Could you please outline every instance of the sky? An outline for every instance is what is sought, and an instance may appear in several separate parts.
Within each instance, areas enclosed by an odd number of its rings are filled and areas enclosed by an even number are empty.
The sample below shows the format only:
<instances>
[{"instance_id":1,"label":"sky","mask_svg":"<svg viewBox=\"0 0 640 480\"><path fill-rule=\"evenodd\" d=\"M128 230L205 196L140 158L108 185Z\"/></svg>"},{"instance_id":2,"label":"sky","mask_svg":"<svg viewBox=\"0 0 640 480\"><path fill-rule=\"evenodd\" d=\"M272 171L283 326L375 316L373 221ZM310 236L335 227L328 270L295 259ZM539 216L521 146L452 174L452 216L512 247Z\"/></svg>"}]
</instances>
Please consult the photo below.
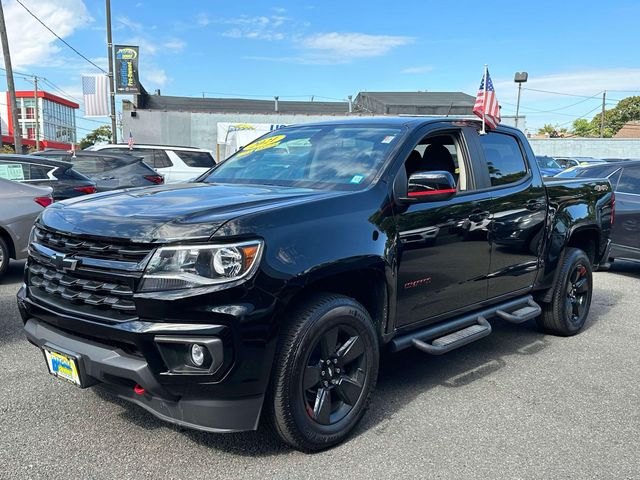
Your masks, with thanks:
<instances>
[{"instance_id":1,"label":"sky","mask_svg":"<svg viewBox=\"0 0 640 480\"><path fill-rule=\"evenodd\" d=\"M149 93L159 88L164 95L260 98L342 100L361 91L462 91L475 96L482 76L484 63L488 64L503 115L515 115L517 88L512 79L516 71L528 71L529 79L522 90L521 111L531 132L548 122L566 128L578 117L590 118L600 110L603 90L607 90L607 109L624 97L640 94L640 54L637 37L640 2L636 0L519 2L513 1L397 1L273 0L268 2L207 0L111 0L114 44L140 45L140 74L142 83ZM42 88L81 101L81 73L100 73L36 22L15 0L3 0L14 70L48 79ZM107 68L104 0L20 0L50 28L98 66ZM99 119L85 120L81 109L78 114L79 138L103 122ZM16 74L17 89L34 88L25 78ZM6 89L5 77L0 75L0 89Z\"/></svg>"}]
</instances>

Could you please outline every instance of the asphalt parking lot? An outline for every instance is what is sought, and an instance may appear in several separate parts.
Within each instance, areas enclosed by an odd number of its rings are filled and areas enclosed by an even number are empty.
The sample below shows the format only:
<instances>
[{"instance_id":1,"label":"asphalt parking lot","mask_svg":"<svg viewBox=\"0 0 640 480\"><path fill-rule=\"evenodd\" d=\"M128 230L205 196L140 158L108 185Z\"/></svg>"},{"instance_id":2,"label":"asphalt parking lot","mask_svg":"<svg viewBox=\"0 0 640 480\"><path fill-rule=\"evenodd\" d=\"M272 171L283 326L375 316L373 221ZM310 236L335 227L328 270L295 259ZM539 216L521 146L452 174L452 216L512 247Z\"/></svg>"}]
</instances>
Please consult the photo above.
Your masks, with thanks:
<instances>
[{"instance_id":1,"label":"asphalt parking lot","mask_svg":"<svg viewBox=\"0 0 640 480\"><path fill-rule=\"evenodd\" d=\"M532 321L521 327L494 321L494 335L443 357L431 357L414 350L386 356L371 409L349 441L329 451L307 456L282 446L262 431L230 435L215 435L181 429L161 422L143 410L91 390L82 390L49 376L41 353L25 341L14 297L21 281L22 263L13 263L0 285L0 478L311 478L578 478L640 478L640 317L640 266L628 263L615 264L611 272L595 273L596 290L586 331L574 338L559 338L540 334Z\"/></svg>"}]
</instances>

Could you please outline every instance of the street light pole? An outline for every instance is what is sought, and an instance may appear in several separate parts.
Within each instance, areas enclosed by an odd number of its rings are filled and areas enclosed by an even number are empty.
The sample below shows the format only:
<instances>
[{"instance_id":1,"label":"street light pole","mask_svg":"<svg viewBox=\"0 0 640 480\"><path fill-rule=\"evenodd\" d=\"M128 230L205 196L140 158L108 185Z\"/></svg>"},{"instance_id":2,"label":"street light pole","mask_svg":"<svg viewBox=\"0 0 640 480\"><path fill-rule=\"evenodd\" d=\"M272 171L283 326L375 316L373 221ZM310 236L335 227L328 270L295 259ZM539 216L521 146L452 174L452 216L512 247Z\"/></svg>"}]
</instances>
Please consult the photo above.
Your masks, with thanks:
<instances>
[{"instance_id":1,"label":"street light pole","mask_svg":"<svg viewBox=\"0 0 640 480\"><path fill-rule=\"evenodd\" d=\"M516 109L515 126L518 129L519 117L519 111L521 94L522 84L523 83L527 82L528 78L528 72L516 72L514 79L514 82L518 84L518 92Z\"/></svg>"},{"instance_id":2,"label":"street light pole","mask_svg":"<svg viewBox=\"0 0 640 480\"><path fill-rule=\"evenodd\" d=\"M18 114L18 111L13 73L5 21L2 3L2 1L0 0L0 41L2 45L7 81L11 106L11 116L13 120L13 125L14 147L16 153L22 153L22 147L20 121Z\"/></svg>"},{"instance_id":3,"label":"street light pole","mask_svg":"<svg viewBox=\"0 0 640 480\"><path fill-rule=\"evenodd\" d=\"M111 9L110 0L106 0L106 12L108 55L108 62L109 74L108 72L109 81L111 117L112 141L113 144L117 143L117 130L115 106L116 108L115 95L113 66L113 46L112 39L111 16Z\"/></svg>"}]
</instances>

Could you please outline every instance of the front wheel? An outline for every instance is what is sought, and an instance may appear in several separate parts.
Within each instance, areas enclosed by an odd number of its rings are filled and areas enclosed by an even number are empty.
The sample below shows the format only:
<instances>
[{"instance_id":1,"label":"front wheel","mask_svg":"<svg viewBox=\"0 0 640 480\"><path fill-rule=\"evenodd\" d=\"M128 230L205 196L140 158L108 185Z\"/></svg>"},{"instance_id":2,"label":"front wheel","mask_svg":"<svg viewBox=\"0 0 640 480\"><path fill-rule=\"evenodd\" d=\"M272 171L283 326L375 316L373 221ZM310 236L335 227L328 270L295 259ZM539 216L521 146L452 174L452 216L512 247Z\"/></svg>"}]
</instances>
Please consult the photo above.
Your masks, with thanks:
<instances>
[{"instance_id":1,"label":"front wheel","mask_svg":"<svg viewBox=\"0 0 640 480\"><path fill-rule=\"evenodd\" d=\"M568 336L577 334L583 327L589 312L592 295L592 265L585 252L576 248L567 248L561 264L558 268L560 269L553 293L551 302L543 304L543 313L537 320L540 327L547 332L558 335Z\"/></svg>"},{"instance_id":2,"label":"front wheel","mask_svg":"<svg viewBox=\"0 0 640 480\"><path fill-rule=\"evenodd\" d=\"M325 294L314 297L292 312L281 336L275 362L267 409L268 420L277 434L287 443L297 449L305 451L316 451L330 447L344 440L361 419L366 409L377 379L379 356L378 340L371 317L361 304L350 298L339 295Z\"/></svg>"}]
</instances>

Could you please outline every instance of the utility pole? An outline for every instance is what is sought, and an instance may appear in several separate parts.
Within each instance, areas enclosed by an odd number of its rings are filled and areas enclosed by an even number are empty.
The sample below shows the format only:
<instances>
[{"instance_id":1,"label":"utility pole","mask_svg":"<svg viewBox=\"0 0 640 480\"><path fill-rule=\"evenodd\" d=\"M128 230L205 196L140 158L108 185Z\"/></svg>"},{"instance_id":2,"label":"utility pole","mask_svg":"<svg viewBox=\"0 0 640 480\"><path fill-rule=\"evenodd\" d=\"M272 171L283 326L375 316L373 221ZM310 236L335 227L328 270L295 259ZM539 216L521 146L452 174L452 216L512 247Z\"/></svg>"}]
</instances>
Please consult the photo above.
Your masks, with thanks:
<instances>
[{"instance_id":1,"label":"utility pole","mask_svg":"<svg viewBox=\"0 0 640 480\"><path fill-rule=\"evenodd\" d=\"M606 89L603 93L602 102L601 120L600 129L600 137L602 138L604 137L605 117L606 94Z\"/></svg>"},{"instance_id":2,"label":"utility pole","mask_svg":"<svg viewBox=\"0 0 640 480\"><path fill-rule=\"evenodd\" d=\"M2 45L6 74L11 106L11 114L13 121L14 147L16 153L22 153L21 131L16 98L14 80L9 47L4 15L2 1L0 0L0 41Z\"/></svg>"},{"instance_id":3,"label":"utility pole","mask_svg":"<svg viewBox=\"0 0 640 480\"><path fill-rule=\"evenodd\" d=\"M115 99L115 95L113 66L113 46L112 39L111 16L111 7L110 0L106 0L106 20L108 52L108 61L109 71L108 75L109 79L110 97L111 119L112 139L112 143L117 143L117 134L116 115L115 108L116 104Z\"/></svg>"},{"instance_id":4,"label":"utility pole","mask_svg":"<svg viewBox=\"0 0 640 480\"><path fill-rule=\"evenodd\" d=\"M38 77L34 75L34 91L35 107L34 111L35 125L35 141L36 151L40 151L39 116L39 111L38 88Z\"/></svg>"}]
</instances>

